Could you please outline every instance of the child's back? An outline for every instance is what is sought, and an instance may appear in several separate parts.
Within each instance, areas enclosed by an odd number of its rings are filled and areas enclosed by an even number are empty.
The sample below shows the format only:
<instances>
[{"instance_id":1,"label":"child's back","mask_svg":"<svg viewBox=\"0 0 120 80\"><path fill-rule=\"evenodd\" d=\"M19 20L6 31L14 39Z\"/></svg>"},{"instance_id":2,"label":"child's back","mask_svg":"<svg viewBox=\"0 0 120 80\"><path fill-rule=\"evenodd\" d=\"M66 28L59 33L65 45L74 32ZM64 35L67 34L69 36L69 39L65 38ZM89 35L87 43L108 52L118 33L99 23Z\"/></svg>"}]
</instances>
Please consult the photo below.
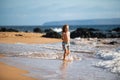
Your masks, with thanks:
<instances>
[{"instance_id":1,"label":"child's back","mask_svg":"<svg viewBox=\"0 0 120 80\"><path fill-rule=\"evenodd\" d=\"M70 32L68 30L67 32L63 32L62 35L63 42L67 42L66 43L70 42Z\"/></svg>"}]
</instances>

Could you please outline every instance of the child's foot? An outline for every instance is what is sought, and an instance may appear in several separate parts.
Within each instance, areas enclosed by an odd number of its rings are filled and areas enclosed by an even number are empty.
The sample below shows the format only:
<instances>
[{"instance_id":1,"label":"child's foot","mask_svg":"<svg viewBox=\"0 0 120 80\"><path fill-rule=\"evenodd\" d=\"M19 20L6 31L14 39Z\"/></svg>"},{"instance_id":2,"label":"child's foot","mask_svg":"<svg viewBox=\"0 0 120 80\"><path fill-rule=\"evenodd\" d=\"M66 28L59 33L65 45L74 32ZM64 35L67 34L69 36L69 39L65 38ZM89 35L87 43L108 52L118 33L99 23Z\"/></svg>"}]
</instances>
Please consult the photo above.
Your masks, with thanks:
<instances>
[{"instance_id":1,"label":"child's foot","mask_svg":"<svg viewBox=\"0 0 120 80\"><path fill-rule=\"evenodd\" d=\"M65 57L63 60L64 61L66 61Z\"/></svg>"}]
</instances>

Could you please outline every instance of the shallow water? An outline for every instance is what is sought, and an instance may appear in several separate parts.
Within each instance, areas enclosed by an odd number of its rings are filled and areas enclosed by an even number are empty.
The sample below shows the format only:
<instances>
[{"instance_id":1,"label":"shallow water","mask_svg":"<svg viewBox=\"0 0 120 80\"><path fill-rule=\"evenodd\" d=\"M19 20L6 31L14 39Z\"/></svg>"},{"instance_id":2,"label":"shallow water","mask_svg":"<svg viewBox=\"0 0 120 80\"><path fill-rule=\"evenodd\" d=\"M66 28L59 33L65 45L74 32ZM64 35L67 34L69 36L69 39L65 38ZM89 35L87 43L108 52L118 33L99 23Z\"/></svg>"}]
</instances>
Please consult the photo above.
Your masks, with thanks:
<instances>
[{"instance_id":1,"label":"shallow water","mask_svg":"<svg viewBox=\"0 0 120 80\"><path fill-rule=\"evenodd\" d=\"M1 62L4 62L10 65L27 70L30 72L27 76L31 76L38 79L39 80L39 79L46 80L74 80L72 79L79 80L89 80L87 79L92 80L119 80L120 78L120 76L117 75L109 72L105 70L98 68L94 67L93 63L94 64L99 60L91 58L90 56L86 55L83 60L79 61L68 62L64 62L61 60L51 60L47 59L31 58L14 57L7 57L0 59Z\"/></svg>"},{"instance_id":2,"label":"shallow water","mask_svg":"<svg viewBox=\"0 0 120 80\"><path fill-rule=\"evenodd\" d=\"M70 47L72 59L73 58L75 59L72 61L62 61L62 57L63 53L61 43L47 44L24 44L20 43L12 44L0 44L0 53L4 53L7 57L1 58L0 61L3 62L4 62L10 65L27 70L30 72L27 76L31 76L38 79L39 80L74 80L72 79L79 80L118 80L120 79L120 75L118 74L111 73L111 72L105 69L99 68L101 65L100 65L96 67L96 64L100 62L98 61L101 61L101 58L97 58L96 55L98 56L97 53L101 50L103 49L97 48L95 47L99 45L105 46L103 44L99 44L95 41L92 41L92 43L82 42L78 40L73 40L72 42L71 40L71 45ZM115 49L111 49L111 51L117 50L116 47ZM104 53L104 52L105 51L101 52ZM100 54L101 56L101 53Z\"/></svg>"}]
</instances>

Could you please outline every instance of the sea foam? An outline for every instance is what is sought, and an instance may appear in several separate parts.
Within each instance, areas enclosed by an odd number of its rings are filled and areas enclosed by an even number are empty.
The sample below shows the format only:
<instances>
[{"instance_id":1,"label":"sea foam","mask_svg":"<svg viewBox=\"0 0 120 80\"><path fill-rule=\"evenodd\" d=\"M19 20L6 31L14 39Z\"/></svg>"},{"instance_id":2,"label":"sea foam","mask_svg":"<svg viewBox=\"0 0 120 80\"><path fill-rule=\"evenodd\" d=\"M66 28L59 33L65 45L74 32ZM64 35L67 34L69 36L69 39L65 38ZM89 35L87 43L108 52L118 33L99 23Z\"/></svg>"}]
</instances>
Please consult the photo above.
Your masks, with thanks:
<instances>
[{"instance_id":1,"label":"sea foam","mask_svg":"<svg viewBox=\"0 0 120 80\"><path fill-rule=\"evenodd\" d=\"M96 53L96 56L101 59L103 60L99 62L96 64L96 66L101 68L106 69L114 73L120 74L120 49L118 48L115 50L101 50Z\"/></svg>"}]
</instances>

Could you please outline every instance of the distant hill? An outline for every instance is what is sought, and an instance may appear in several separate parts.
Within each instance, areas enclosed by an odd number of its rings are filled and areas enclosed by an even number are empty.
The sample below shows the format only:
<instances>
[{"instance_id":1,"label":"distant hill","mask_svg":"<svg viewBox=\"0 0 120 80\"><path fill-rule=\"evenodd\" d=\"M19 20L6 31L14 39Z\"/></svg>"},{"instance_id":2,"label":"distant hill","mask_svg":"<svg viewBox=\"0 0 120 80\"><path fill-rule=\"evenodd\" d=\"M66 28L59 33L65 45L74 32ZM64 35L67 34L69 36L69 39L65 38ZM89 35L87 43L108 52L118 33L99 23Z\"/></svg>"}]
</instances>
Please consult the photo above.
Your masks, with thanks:
<instances>
[{"instance_id":1,"label":"distant hill","mask_svg":"<svg viewBox=\"0 0 120 80\"><path fill-rule=\"evenodd\" d=\"M111 19L96 19L82 20L71 20L57 21L47 22L42 25L62 25L66 24L73 25L120 25L120 18L113 18Z\"/></svg>"}]
</instances>

